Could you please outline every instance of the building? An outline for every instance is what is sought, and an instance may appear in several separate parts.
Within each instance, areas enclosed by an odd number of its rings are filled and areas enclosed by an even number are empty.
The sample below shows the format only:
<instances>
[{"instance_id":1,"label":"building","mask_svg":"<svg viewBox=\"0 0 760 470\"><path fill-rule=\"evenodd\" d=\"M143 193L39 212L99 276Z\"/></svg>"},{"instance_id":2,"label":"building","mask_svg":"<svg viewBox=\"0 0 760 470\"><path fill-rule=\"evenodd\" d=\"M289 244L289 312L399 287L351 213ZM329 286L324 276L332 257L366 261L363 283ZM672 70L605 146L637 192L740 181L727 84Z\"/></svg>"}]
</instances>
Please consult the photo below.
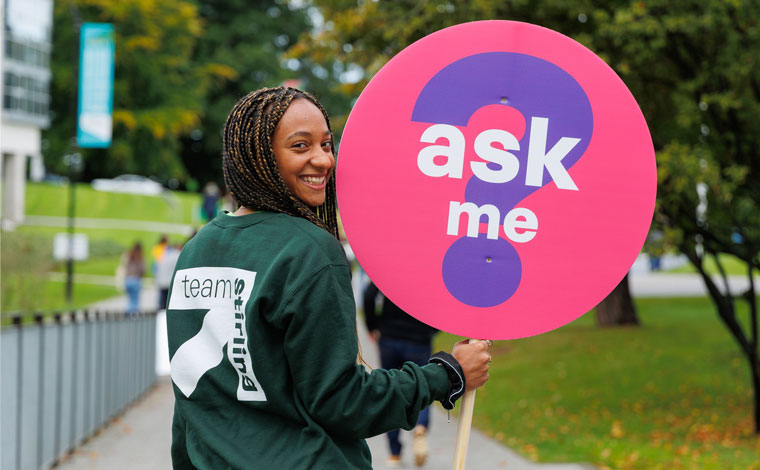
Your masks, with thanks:
<instances>
[{"instance_id":1,"label":"building","mask_svg":"<svg viewBox=\"0 0 760 470\"><path fill-rule=\"evenodd\" d=\"M53 0L5 0L3 7L3 26L0 38L3 47L0 65L0 85L2 92L0 139L0 165L2 169L2 207L0 213L3 228L13 228L24 220L25 191L26 179L38 181L43 179L45 174L43 161L41 131L50 125L50 86L51 78L50 63L53 17Z\"/></svg>"}]
</instances>

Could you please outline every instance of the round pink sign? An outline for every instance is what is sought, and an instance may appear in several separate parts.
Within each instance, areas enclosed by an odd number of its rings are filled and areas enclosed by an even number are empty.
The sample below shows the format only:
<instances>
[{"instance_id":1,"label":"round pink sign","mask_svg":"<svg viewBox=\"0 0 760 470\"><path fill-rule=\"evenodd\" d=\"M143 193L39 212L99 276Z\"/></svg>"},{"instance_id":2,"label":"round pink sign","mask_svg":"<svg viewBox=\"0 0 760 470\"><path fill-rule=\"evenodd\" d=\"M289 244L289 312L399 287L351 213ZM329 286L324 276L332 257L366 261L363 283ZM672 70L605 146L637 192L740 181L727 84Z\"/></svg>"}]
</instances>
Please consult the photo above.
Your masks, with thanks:
<instances>
[{"instance_id":1,"label":"round pink sign","mask_svg":"<svg viewBox=\"0 0 760 470\"><path fill-rule=\"evenodd\" d=\"M541 26L509 21L485 21L456 25L429 35L406 48L377 73L360 96L347 122L339 153L337 175L339 209L346 234L361 266L394 303L421 321L448 332L472 338L509 339L531 336L562 326L593 308L620 282L637 256L648 232L656 196L656 162L648 128L637 103L622 81L599 57L574 40Z\"/></svg>"}]
</instances>

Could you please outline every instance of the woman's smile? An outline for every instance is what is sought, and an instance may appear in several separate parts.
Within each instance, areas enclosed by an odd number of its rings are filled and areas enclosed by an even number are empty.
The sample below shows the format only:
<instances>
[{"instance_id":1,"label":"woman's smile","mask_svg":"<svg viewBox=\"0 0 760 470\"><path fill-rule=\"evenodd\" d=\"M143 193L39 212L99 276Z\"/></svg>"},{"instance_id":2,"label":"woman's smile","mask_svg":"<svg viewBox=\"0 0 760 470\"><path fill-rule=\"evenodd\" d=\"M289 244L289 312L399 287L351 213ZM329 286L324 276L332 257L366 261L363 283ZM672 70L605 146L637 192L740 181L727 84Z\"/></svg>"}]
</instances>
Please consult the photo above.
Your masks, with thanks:
<instances>
[{"instance_id":1,"label":"woman's smile","mask_svg":"<svg viewBox=\"0 0 760 470\"><path fill-rule=\"evenodd\" d=\"M322 205L325 200L325 189L334 169L335 163L332 146L332 136L322 113L314 104L305 99L296 99L289 106L279 122L273 136L273 148L280 174L285 184L296 197L309 206L314 207Z\"/></svg>"}]
</instances>

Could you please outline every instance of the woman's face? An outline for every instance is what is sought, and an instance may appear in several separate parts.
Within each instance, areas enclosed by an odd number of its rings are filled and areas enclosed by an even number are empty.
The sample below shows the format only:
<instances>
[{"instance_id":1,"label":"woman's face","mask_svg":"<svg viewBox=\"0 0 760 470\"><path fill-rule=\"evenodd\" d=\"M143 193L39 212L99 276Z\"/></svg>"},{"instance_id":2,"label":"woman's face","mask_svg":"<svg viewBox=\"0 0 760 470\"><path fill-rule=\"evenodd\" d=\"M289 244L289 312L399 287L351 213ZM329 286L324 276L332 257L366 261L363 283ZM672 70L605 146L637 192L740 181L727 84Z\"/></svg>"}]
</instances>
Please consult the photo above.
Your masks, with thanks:
<instances>
[{"instance_id":1,"label":"woman's face","mask_svg":"<svg viewBox=\"0 0 760 470\"><path fill-rule=\"evenodd\" d=\"M325 189L334 169L335 162L333 154L331 135L324 117L319 109L311 102L303 98L292 101L280 120L273 135L273 150L280 173L286 185L297 198L309 206L315 207L323 204L325 200Z\"/></svg>"}]
</instances>

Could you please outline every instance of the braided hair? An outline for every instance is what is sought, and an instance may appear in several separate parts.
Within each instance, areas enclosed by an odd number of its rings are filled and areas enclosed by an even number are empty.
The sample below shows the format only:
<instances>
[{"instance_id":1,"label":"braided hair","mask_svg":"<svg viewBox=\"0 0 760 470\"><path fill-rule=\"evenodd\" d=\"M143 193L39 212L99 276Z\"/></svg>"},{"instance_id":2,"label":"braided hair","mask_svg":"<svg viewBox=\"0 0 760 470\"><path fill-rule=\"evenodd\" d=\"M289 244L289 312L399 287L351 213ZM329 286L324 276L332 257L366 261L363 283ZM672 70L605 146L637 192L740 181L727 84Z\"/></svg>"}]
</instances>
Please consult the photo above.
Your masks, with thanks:
<instances>
[{"instance_id":1,"label":"braided hair","mask_svg":"<svg viewBox=\"0 0 760 470\"><path fill-rule=\"evenodd\" d=\"M226 121L223 136L223 169L226 186L238 204L252 210L262 210L279 212L306 219L337 237L338 233L335 177L331 177L327 183L324 203L316 207L309 206L296 197L286 185L280 174L274 153L272 140L277 125L290 104L296 99L306 99L316 106L322 113L331 133L328 115L320 103L309 93L290 87L277 87L256 90L243 97L235 104Z\"/></svg>"}]
</instances>

